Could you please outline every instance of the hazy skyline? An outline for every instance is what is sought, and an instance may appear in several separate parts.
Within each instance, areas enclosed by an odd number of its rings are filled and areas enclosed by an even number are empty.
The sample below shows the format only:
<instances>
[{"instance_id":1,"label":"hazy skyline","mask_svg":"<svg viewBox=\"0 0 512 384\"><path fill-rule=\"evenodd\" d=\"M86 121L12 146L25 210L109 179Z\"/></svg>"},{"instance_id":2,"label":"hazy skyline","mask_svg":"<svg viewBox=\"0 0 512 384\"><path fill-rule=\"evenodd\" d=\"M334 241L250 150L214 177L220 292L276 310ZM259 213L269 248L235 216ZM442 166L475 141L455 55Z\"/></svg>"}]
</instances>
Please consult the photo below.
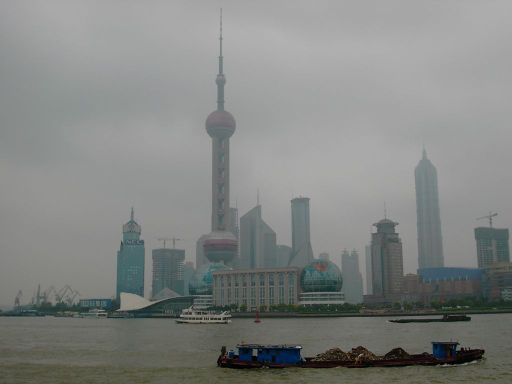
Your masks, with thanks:
<instances>
[{"instance_id":1,"label":"hazy skyline","mask_svg":"<svg viewBox=\"0 0 512 384\"><path fill-rule=\"evenodd\" d=\"M151 249L162 246L157 237L174 237L185 239L176 245L186 249L186 260L195 261L195 241L211 227L211 143L203 122L216 105L219 7L224 7L224 68L226 76L226 107L237 120L237 130L230 143L231 179L231 205L238 205L240 217L255 206L258 188L265 221L277 232L277 243L291 245L291 197L310 197L311 241L315 256L326 250L339 265L341 250L356 248L362 255L375 223L384 216L384 201L403 242L404 272L414 272L417 267L417 249L414 171L424 145L437 168L445 266L477 266L473 229L488 222L474 220L492 210L499 213L494 226L507 229L512 221L509 199L512 177L506 166L512 163L510 119L512 53L509 47L511 3L506 1L382 2L286 1L280 2L208 1L44 1L0 1L0 77L0 171L3 186L0 201L0 305L12 305L20 288L27 303L40 282L42 287L70 285L85 297L115 295L116 255L132 205L146 244L146 294L151 286Z\"/></svg>"}]
</instances>

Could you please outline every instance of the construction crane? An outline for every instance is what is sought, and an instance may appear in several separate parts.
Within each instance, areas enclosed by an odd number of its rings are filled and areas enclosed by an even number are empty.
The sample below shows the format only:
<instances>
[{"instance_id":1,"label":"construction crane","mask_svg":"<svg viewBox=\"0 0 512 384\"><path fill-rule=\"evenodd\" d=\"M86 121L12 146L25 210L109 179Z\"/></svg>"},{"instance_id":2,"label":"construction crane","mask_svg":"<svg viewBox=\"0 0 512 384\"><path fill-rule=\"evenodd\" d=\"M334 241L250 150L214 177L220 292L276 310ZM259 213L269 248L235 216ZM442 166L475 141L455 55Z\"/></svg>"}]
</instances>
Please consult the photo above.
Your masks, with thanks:
<instances>
[{"instance_id":1,"label":"construction crane","mask_svg":"<svg viewBox=\"0 0 512 384\"><path fill-rule=\"evenodd\" d=\"M172 237L174 238L170 238L162 237L164 238L160 238L156 239L159 241L163 241L163 247L165 250L166 246L166 241L172 241L173 245L173 249L177 248L175 247L176 241L182 241L183 239Z\"/></svg>"},{"instance_id":2,"label":"construction crane","mask_svg":"<svg viewBox=\"0 0 512 384\"><path fill-rule=\"evenodd\" d=\"M492 218L497 216L498 214L499 213L494 213L490 211L488 215L477 218L477 220L486 219L490 220L489 221L489 227L491 228L493 227L492 220L493 222Z\"/></svg>"}]
</instances>

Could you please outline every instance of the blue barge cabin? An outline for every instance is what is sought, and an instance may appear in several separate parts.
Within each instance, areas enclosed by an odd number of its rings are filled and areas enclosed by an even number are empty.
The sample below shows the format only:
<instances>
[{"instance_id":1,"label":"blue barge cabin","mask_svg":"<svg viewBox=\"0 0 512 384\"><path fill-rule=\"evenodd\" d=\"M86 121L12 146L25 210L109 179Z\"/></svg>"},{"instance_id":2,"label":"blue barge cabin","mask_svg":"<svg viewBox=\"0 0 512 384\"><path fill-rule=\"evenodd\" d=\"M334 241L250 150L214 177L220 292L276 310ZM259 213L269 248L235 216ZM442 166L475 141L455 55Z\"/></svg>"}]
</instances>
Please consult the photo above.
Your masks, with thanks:
<instances>
[{"instance_id":1,"label":"blue barge cabin","mask_svg":"<svg viewBox=\"0 0 512 384\"><path fill-rule=\"evenodd\" d=\"M246 363L250 365L256 363L259 365L269 365L284 366L299 365L303 360L301 354L302 347L299 345L272 345L250 344L239 344L235 347L239 350L237 355L234 350L230 350L226 356L230 359L237 359L242 364Z\"/></svg>"},{"instance_id":2,"label":"blue barge cabin","mask_svg":"<svg viewBox=\"0 0 512 384\"><path fill-rule=\"evenodd\" d=\"M448 341L450 342L432 342L433 356L437 359L441 360L446 359L454 359L457 355L457 346L460 344L457 342Z\"/></svg>"}]
</instances>

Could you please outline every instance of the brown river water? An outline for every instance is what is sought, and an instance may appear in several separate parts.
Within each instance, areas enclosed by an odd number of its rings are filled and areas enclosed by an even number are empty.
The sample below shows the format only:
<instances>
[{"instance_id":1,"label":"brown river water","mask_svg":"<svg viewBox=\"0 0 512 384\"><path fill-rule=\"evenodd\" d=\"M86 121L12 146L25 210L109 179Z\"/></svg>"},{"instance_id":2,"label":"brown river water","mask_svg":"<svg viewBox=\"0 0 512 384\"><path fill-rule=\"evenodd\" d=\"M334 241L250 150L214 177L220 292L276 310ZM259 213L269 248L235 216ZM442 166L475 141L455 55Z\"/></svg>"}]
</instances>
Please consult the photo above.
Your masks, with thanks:
<instances>
[{"instance_id":1,"label":"brown river water","mask_svg":"<svg viewBox=\"0 0 512 384\"><path fill-rule=\"evenodd\" d=\"M42 318L16 318L0 317L0 383L204 383L365 383L512 383L512 314L472 315L471 322L394 324L381 317L355 318L306 318L262 319L261 324L255 324L252 319L234 319L229 325L198 325L176 324L173 319L91 319L46 317ZM346 368L321 369L247 370L242 371L217 368L216 362L221 346L226 345L228 349L242 341L249 343L297 343L303 346L303 356L311 356L333 347L339 347L345 351L360 345L377 354L384 354L393 348L400 346L410 353L430 352L432 340L457 340L465 347L484 348L486 358L482 361L461 366L350 369Z\"/></svg>"}]
</instances>

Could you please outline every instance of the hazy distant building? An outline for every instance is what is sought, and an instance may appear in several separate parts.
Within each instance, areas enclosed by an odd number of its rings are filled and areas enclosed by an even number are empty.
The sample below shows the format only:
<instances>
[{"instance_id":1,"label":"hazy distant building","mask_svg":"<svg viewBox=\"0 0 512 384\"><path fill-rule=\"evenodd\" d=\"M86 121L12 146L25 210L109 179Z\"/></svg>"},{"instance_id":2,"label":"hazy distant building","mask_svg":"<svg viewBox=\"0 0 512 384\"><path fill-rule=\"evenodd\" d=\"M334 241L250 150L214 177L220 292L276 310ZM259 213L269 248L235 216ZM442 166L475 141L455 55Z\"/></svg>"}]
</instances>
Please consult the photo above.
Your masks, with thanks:
<instances>
[{"instance_id":1,"label":"hazy distant building","mask_svg":"<svg viewBox=\"0 0 512 384\"><path fill-rule=\"evenodd\" d=\"M299 285L299 276L300 270L297 268L290 267L286 268L275 268L253 269L229 270L214 271L212 274L213 284L213 305L218 306L230 306L234 305L245 309L249 311L268 309L273 306L280 305L294 305L298 303Z\"/></svg>"},{"instance_id":2,"label":"hazy distant building","mask_svg":"<svg viewBox=\"0 0 512 384\"><path fill-rule=\"evenodd\" d=\"M172 290L180 295L184 295L184 278L183 274L185 254L185 250L179 249L160 248L152 251L153 270L152 271L152 296L155 296L161 292L165 288Z\"/></svg>"},{"instance_id":3,"label":"hazy distant building","mask_svg":"<svg viewBox=\"0 0 512 384\"><path fill-rule=\"evenodd\" d=\"M194 265L194 263L190 261L186 261L183 267L183 271L184 291L184 296L188 296L190 294L189 291L189 285L192 278L195 272Z\"/></svg>"},{"instance_id":4,"label":"hazy distant building","mask_svg":"<svg viewBox=\"0 0 512 384\"><path fill-rule=\"evenodd\" d=\"M503 262L494 264L484 269L483 288L483 293L484 297L492 301L499 300L512 301L512 263Z\"/></svg>"},{"instance_id":5,"label":"hazy distant building","mask_svg":"<svg viewBox=\"0 0 512 384\"><path fill-rule=\"evenodd\" d=\"M487 227L477 227L474 231L476 241L478 265L479 268L484 268L492 265L496 263L510 262L509 245L509 229L502 229Z\"/></svg>"},{"instance_id":6,"label":"hazy distant building","mask_svg":"<svg viewBox=\"0 0 512 384\"><path fill-rule=\"evenodd\" d=\"M291 256L292 250L293 249L289 246L285 245L277 245L276 248L276 267L281 268L285 267L287 266Z\"/></svg>"},{"instance_id":7,"label":"hazy distant building","mask_svg":"<svg viewBox=\"0 0 512 384\"><path fill-rule=\"evenodd\" d=\"M481 287L483 270L476 268L444 267L442 268L427 268L418 270L418 274L420 278L419 291L420 289L420 301L429 304L434 301L441 302L451 300L462 299L470 297L479 297L483 294Z\"/></svg>"},{"instance_id":8,"label":"hazy distant building","mask_svg":"<svg viewBox=\"0 0 512 384\"><path fill-rule=\"evenodd\" d=\"M343 290L346 303L354 304L363 303L363 283L361 274L359 268L359 256L355 248L350 254L346 249L342 252L341 259L341 263L342 267L341 270L343 281Z\"/></svg>"},{"instance_id":9,"label":"hazy distant building","mask_svg":"<svg viewBox=\"0 0 512 384\"><path fill-rule=\"evenodd\" d=\"M236 238L239 239L239 234L240 232L238 214L238 208L232 207L230 207L229 212L230 217L228 230L235 235Z\"/></svg>"},{"instance_id":10,"label":"hazy distant building","mask_svg":"<svg viewBox=\"0 0 512 384\"><path fill-rule=\"evenodd\" d=\"M321 260L328 261L330 261L330 257L329 253L325 252L321 252L323 253L320 253L318 258Z\"/></svg>"},{"instance_id":11,"label":"hazy distant building","mask_svg":"<svg viewBox=\"0 0 512 384\"><path fill-rule=\"evenodd\" d=\"M237 239L237 244L236 255L232 262L230 263L231 267L235 268L239 268L240 260L240 230L238 212L238 208L230 207L229 212L230 218L228 231L232 233Z\"/></svg>"},{"instance_id":12,"label":"hazy distant building","mask_svg":"<svg viewBox=\"0 0 512 384\"><path fill-rule=\"evenodd\" d=\"M296 267L304 267L314 259L310 238L310 223L309 198L303 197L291 199L292 227L292 253L288 265Z\"/></svg>"},{"instance_id":13,"label":"hazy distant building","mask_svg":"<svg viewBox=\"0 0 512 384\"><path fill-rule=\"evenodd\" d=\"M132 293L140 296L144 296L144 279L145 253L144 240L140 239L141 231L141 227L134 219L134 211L132 207L130 220L123 226L123 239L121 242L119 251L117 253L117 273L116 296L119 303L121 292Z\"/></svg>"},{"instance_id":14,"label":"hazy distant building","mask_svg":"<svg viewBox=\"0 0 512 384\"><path fill-rule=\"evenodd\" d=\"M240 269L268 268L276 268L276 233L262 220L262 208L260 204L252 209L240 218Z\"/></svg>"},{"instance_id":15,"label":"hazy distant building","mask_svg":"<svg viewBox=\"0 0 512 384\"><path fill-rule=\"evenodd\" d=\"M232 114L224 109L224 90L226 79L223 72L222 29L219 37L220 49L218 61L218 73L216 77L217 93L217 109L208 115L205 124L206 130L212 141L212 191L211 195L212 201L211 231L203 241L204 254L209 261L230 264L237 258L238 250L238 238L230 231L234 228L231 223L230 198L230 137L235 133L236 123Z\"/></svg>"},{"instance_id":16,"label":"hazy distant building","mask_svg":"<svg viewBox=\"0 0 512 384\"><path fill-rule=\"evenodd\" d=\"M419 269L425 268L444 267L444 261L441 226L439 202L437 176L436 169L427 157L425 149L423 151L423 157L415 169L416 204L417 212L418 261Z\"/></svg>"},{"instance_id":17,"label":"hazy distant building","mask_svg":"<svg viewBox=\"0 0 512 384\"><path fill-rule=\"evenodd\" d=\"M417 274L408 274L404 276L402 290L402 301L411 303L420 302L427 306L434 302L445 302L451 300L459 300L469 298L482 297L482 282L483 270L475 268L445 267L431 268L419 269Z\"/></svg>"},{"instance_id":18,"label":"hazy distant building","mask_svg":"<svg viewBox=\"0 0 512 384\"><path fill-rule=\"evenodd\" d=\"M371 245L366 245L365 248L365 266L366 288L366 295L371 295L373 294L372 281L372 266L371 249Z\"/></svg>"},{"instance_id":19,"label":"hazy distant building","mask_svg":"<svg viewBox=\"0 0 512 384\"><path fill-rule=\"evenodd\" d=\"M372 263L372 295L383 297L401 293L403 273L403 266L402 243L398 235L395 231L395 227L397 223L386 218L373 225L377 227L377 232L372 233L371 249Z\"/></svg>"}]
</instances>

